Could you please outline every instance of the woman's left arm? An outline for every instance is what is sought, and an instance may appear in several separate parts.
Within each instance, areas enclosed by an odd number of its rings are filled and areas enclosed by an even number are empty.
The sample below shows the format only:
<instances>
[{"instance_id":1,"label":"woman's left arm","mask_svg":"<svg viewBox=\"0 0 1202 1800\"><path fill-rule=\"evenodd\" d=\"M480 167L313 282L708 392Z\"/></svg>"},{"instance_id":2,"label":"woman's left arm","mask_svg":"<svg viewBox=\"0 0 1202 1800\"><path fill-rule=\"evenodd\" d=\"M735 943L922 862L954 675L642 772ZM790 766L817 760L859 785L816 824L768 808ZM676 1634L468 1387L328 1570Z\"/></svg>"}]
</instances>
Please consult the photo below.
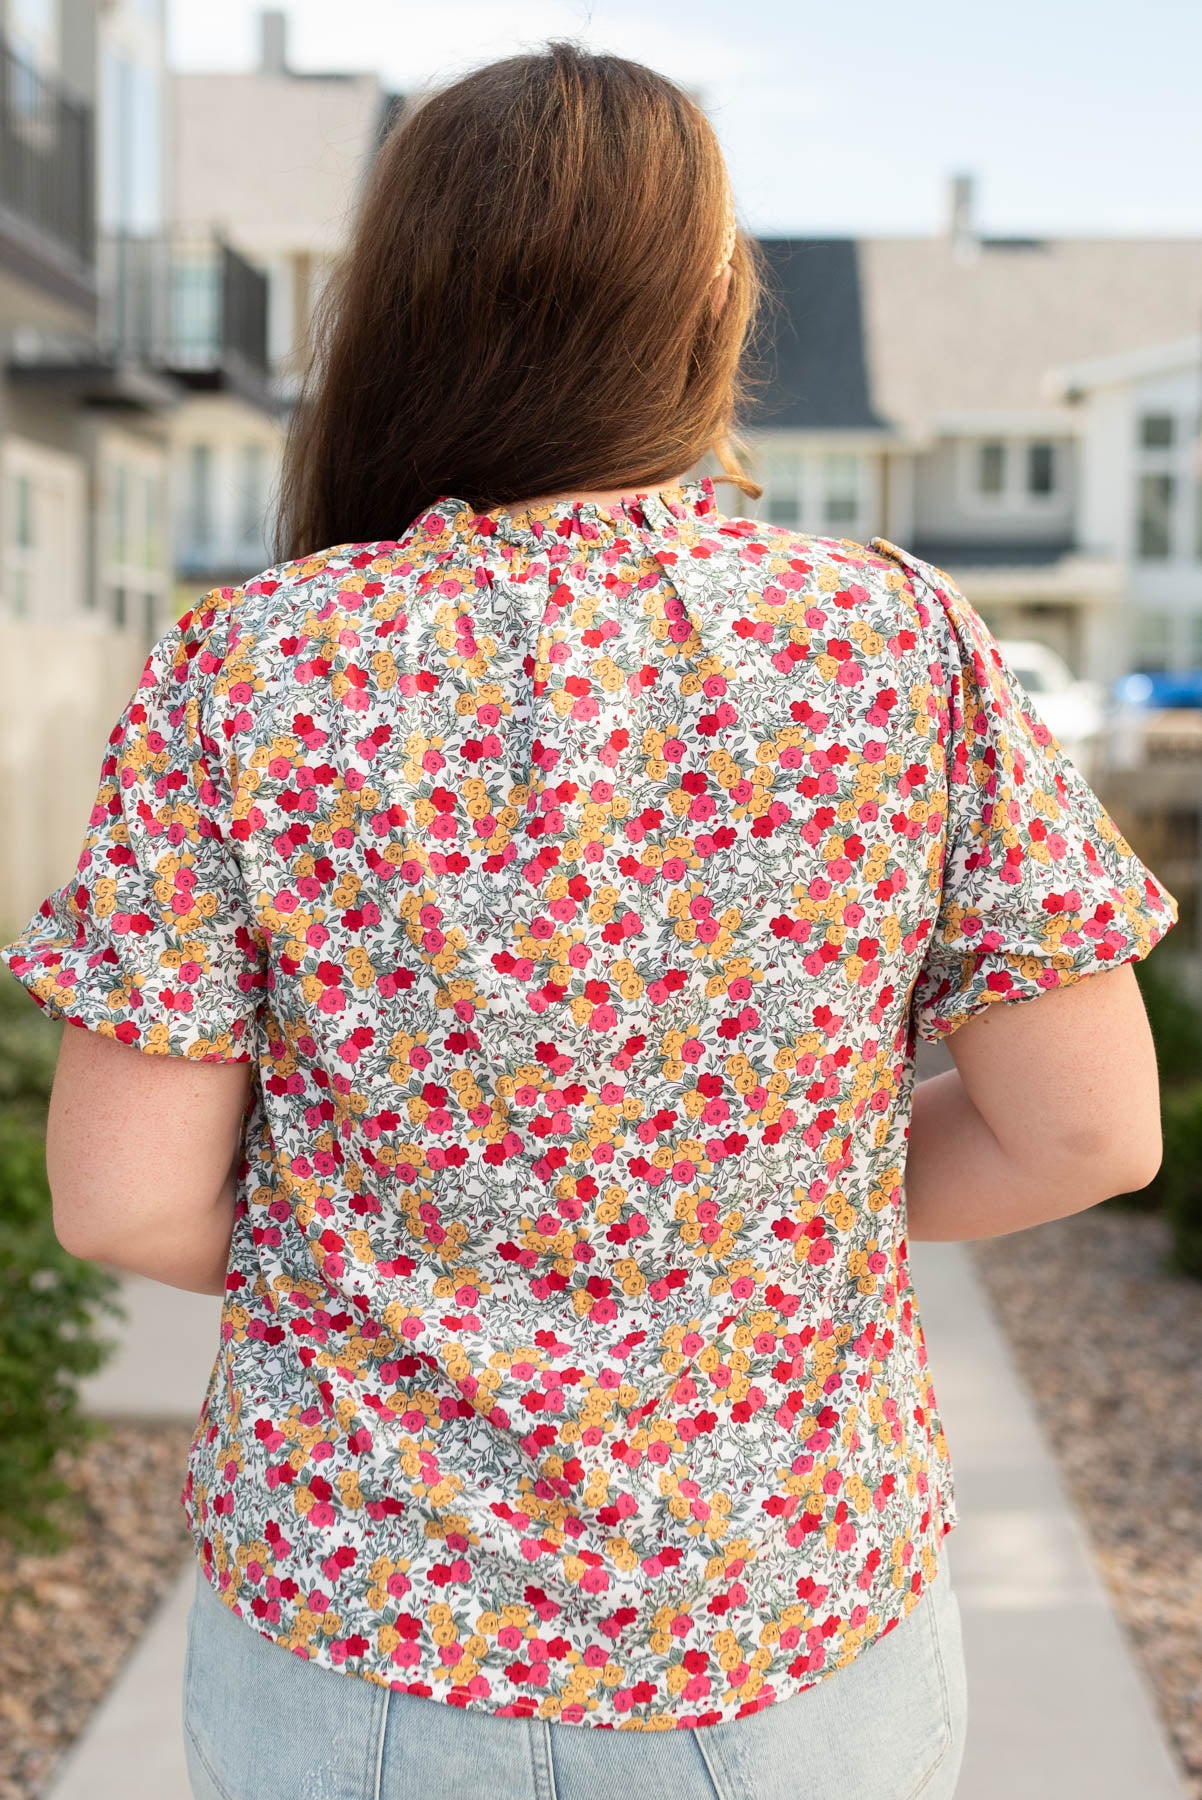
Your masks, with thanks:
<instances>
[{"instance_id":1,"label":"woman's left arm","mask_svg":"<svg viewBox=\"0 0 1202 1800\"><path fill-rule=\"evenodd\" d=\"M68 1026L63 1032L49 1109L46 1155L56 1237L70 1254L118 1266L187 1291L223 1295L235 1206L234 1172L254 1064L248 1061L204 1061L170 1054L150 1054L97 1032Z\"/></svg>"}]
</instances>

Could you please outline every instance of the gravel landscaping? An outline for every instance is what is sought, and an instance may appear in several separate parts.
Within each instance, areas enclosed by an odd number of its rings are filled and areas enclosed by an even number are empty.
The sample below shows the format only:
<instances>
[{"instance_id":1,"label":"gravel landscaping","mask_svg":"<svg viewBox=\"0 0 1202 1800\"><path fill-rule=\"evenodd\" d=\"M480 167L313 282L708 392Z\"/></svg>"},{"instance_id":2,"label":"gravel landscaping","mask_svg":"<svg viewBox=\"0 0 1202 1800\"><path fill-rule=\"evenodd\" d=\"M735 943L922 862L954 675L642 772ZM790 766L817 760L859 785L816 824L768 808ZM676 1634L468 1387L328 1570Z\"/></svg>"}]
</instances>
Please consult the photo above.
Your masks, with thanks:
<instances>
[{"instance_id":1,"label":"gravel landscaping","mask_svg":"<svg viewBox=\"0 0 1202 1800\"><path fill-rule=\"evenodd\" d=\"M1086 1528L1100 1572L1182 1763L1191 1800L1202 1800L1202 1283L1162 1272L1169 1236L1161 1218L1106 1204L1070 1218L967 1246L987 1289L1058 1461L1063 1481Z\"/></svg>"},{"instance_id":2,"label":"gravel landscaping","mask_svg":"<svg viewBox=\"0 0 1202 1800\"><path fill-rule=\"evenodd\" d=\"M89 1444L65 1478L82 1497L83 1506L67 1549L54 1553L7 1554L0 1566L0 1800L38 1800L51 1786L59 1760L88 1721L192 1551L179 1498L192 1428L188 1424L119 1421L109 1423L109 1435Z\"/></svg>"}]
</instances>

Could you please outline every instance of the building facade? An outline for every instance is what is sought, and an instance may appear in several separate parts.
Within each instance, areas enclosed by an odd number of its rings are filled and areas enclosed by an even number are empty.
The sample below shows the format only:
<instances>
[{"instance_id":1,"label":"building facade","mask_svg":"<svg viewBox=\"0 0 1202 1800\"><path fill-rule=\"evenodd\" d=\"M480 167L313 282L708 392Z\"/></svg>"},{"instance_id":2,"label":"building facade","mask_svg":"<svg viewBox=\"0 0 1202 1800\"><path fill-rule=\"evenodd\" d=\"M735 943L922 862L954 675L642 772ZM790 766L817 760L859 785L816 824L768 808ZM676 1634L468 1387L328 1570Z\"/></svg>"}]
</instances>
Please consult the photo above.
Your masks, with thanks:
<instances>
[{"instance_id":1,"label":"building facade","mask_svg":"<svg viewBox=\"0 0 1202 1800\"><path fill-rule=\"evenodd\" d=\"M753 511L806 530L864 540L879 533L931 560L959 581L1000 637L1040 640L1060 653L1076 675L1107 684L1129 667L1202 665L1202 560L1196 480L1199 428L1199 363L1188 338L1202 312L1202 239L989 238L973 228L971 182L955 177L946 233L929 238L763 239L771 299L762 331L748 439L765 495Z\"/></svg>"},{"instance_id":2,"label":"building facade","mask_svg":"<svg viewBox=\"0 0 1202 1800\"><path fill-rule=\"evenodd\" d=\"M101 130L103 94L127 41L136 41L152 85L163 54L157 25L129 0L101 10L87 0L3 0L0 4L0 828L6 851L0 866L0 918L14 919L69 873L91 805L104 741L137 676L168 588L166 415L171 390L150 376L142 383L99 353L101 205L114 195L113 143ZM153 141L138 140L145 181L152 187L155 164ZM119 612L140 623L136 632L117 622Z\"/></svg>"},{"instance_id":3,"label":"building facade","mask_svg":"<svg viewBox=\"0 0 1202 1800\"><path fill-rule=\"evenodd\" d=\"M162 0L0 0L0 827L7 852L0 866L0 921L18 922L39 897L68 876L83 835L106 737L136 684L149 647L175 616L176 431L191 396L236 391L263 417L275 409L267 362L267 282L211 220L182 229L171 216L167 161L169 113Z\"/></svg>"},{"instance_id":4,"label":"building facade","mask_svg":"<svg viewBox=\"0 0 1202 1800\"><path fill-rule=\"evenodd\" d=\"M235 387L193 393L178 415L173 435L174 473L179 496L174 540L179 608L213 584L244 579L247 571L270 561L281 451L289 414L298 394L316 305L344 246L360 186L401 100L384 90L376 73L298 72L288 64L285 14L268 8L259 15L258 67L242 73L174 73L171 78L170 207L176 221L213 221L264 278L267 313L266 361L270 371L272 406L266 409Z\"/></svg>"},{"instance_id":5,"label":"building facade","mask_svg":"<svg viewBox=\"0 0 1202 1800\"><path fill-rule=\"evenodd\" d=\"M133 687L151 640L210 586L240 581L272 560L280 454L324 285L342 253L365 175L404 102L372 73L301 73L289 67L283 12L260 13L258 66L244 73L172 73L165 68L162 0L0 0L0 827L12 851L0 872L0 920L15 921L65 875L79 844L105 736ZM945 233L926 238L762 238L770 291L755 350L746 437L763 499L724 505L806 531L864 542L878 532L949 570L1000 637L1050 645L1079 677L1106 684L1126 670L1202 668L1202 500L1198 452L1202 402L1202 239L994 238L975 230L971 180L956 176ZM1184 843L1192 779L1179 771L1170 838Z\"/></svg>"}]
</instances>

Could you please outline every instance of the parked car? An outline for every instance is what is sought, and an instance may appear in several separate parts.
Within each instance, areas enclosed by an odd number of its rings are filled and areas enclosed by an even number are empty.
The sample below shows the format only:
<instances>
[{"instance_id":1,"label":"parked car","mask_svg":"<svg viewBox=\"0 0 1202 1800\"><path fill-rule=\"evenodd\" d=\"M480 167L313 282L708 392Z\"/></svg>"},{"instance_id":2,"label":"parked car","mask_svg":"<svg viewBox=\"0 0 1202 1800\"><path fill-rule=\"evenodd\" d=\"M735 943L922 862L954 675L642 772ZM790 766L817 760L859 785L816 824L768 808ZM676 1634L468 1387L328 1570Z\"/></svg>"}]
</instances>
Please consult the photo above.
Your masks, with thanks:
<instances>
[{"instance_id":1,"label":"parked car","mask_svg":"<svg viewBox=\"0 0 1202 1800\"><path fill-rule=\"evenodd\" d=\"M1144 710L1202 710L1202 669L1145 672L1137 671L1122 677L1115 685L1116 701Z\"/></svg>"},{"instance_id":2,"label":"parked car","mask_svg":"<svg viewBox=\"0 0 1202 1800\"><path fill-rule=\"evenodd\" d=\"M1120 678L1112 687L1107 730L1107 762L1114 768L1134 768L1150 763L1176 763L1202 761L1202 669L1161 671L1134 671Z\"/></svg>"},{"instance_id":3,"label":"parked car","mask_svg":"<svg viewBox=\"0 0 1202 1800\"><path fill-rule=\"evenodd\" d=\"M1036 709L1066 754L1085 774L1105 725L1105 690L1100 684L1076 678L1062 657L1051 647L1036 640L999 639L1000 650Z\"/></svg>"}]
</instances>

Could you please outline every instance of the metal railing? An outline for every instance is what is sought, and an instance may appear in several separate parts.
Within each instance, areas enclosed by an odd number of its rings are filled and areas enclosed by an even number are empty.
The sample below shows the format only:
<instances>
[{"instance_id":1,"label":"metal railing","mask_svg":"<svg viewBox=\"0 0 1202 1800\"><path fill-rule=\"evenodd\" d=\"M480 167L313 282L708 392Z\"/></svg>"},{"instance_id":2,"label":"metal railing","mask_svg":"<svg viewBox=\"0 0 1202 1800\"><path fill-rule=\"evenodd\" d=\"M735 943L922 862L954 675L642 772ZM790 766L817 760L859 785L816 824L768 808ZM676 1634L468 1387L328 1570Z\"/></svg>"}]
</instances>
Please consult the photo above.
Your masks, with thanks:
<instances>
[{"instance_id":1,"label":"metal railing","mask_svg":"<svg viewBox=\"0 0 1202 1800\"><path fill-rule=\"evenodd\" d=\"M94 113L90 104L69 95L59 83L20 57L0 34L0 205L90 266L95 247L94 186Z\"/></svg>"},{"instance_id":2,"label":"metal railing","mask_svg":"<svg viewBox=\"0 0 1202 1800\"><path fill-rule=\"evenodd\" d=\"M244 371L259 381L268 376L268 277L215 233L176 229L147 235L124 232L102 232L98 245L99 335L104 346L129 359L180 372L201 372L223 368Z\"/></svg>"}]
</instances>

